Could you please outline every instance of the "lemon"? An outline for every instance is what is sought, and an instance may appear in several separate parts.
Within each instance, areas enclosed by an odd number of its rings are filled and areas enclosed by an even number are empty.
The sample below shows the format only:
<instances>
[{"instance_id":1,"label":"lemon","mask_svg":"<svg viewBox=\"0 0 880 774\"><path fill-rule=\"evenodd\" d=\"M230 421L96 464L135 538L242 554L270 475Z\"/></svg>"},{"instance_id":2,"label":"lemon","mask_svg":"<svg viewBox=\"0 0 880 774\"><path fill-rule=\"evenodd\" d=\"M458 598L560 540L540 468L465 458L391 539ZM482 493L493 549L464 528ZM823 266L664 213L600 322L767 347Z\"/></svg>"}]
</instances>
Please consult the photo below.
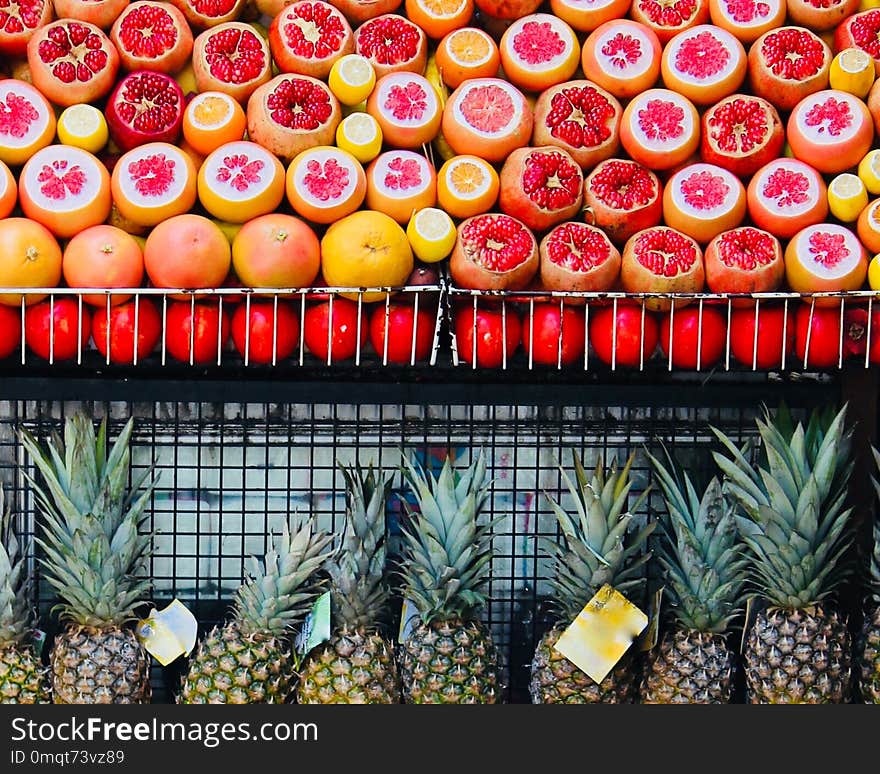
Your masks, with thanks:
<instances>
[{"instance_id":1,"label":"lemon","mask_svg":"<svg viewBox=\"0 0 880 774\"><path fill-rule=\"evenodd\" d=\"M363 164L372 161L381 151L383 139L382 130L375 118L367 113L354 113L341 121L336 132L336 146L347 151Z\"/></svg>"},{"instance_id":2,"label":"lemon","mask_svg":"<svg viewBox=\"0 0 880 774\"><path fill-rule=\"evenodd\" d=\"M426 263L436 263L448 257L454 247L456 239L456 228L450 216L441 209L430 207L426 207L414 213L408 224L406 233L414 253L418 259Z\"/></svg>"},{"instance_id":3,"label":"lemon","mask_svg":"<svg viewBox=\"0 0 880 774\"><path fill-rule=\"evenodd\" d=\"M880 0L860 0L860 4L858 10L860 12L873 9L874 8L880 7Z\"/></svg>"},{"instance_id":4,"label":"lemon","mask_svg":"<svg viewBox=\"0 0 880 774\"><path fill-rule=\"evenodd\" d=\"M63 144L77 147L92 153L96 153L103 149L108 142L109 134L106 120L101 111L89 104L76 104L66 108L60 115L57 125L58 140Z\"/></svg>"},{"instance_id":5,"label":"lemon","mask_svg":"<svg viewBox=\"0 0 880 774\"><path fill-rule=\"evenodd\" d=\"M880 290L880 254L873 257L869 264L867 278L870 289L875 291Z\"/></svg>"},{"instance_id":6,"label":"lemon","mask_svg":"<svg viewBox=\"0 0 880 774\"><path fill-rule=\"evenodd\" d=\"M376 82L376 74L369 60L359 54L348 54L334 62L329 75L328 84L332 92L343 105L354 105L365 100L372 92Z\"/></svg>"},{"instance_id":7,"label":"lemon","mask_svg":"<svg viewBox=\"0 0 880 774\"><path fill-rule=\"evenodd\" d=\"M845 91L862 99L866 97L872 86L875 78L875 68L873 59L864 51L858 48L852 47L839 52L833 59L830 67L829 80L831 88Z\"/></svg>"},{"instance_id":8,"label":"lemon","mask_svg":"<svg viewBox=\"0 0 880 774\"><path fill-rule=\"evenodd\" d=\"M828 186L828 201L830 211L835 217L844 222L852 222L857 220L861 212L868 205L868 193L866 187L861 178L850 173L843 173L836 176Z\"/></svg>"},{"instance_id":9,"label":"lemon","mask_svg":"<svg viewBox=\"0 0 880 774\"><path fill-rule=\"evenodd\" d=\"M875 149L866 154L858 165L858 174L864 184L869 192L874 195L880 194L880 149Z\"/></svg>"}]
</instances>

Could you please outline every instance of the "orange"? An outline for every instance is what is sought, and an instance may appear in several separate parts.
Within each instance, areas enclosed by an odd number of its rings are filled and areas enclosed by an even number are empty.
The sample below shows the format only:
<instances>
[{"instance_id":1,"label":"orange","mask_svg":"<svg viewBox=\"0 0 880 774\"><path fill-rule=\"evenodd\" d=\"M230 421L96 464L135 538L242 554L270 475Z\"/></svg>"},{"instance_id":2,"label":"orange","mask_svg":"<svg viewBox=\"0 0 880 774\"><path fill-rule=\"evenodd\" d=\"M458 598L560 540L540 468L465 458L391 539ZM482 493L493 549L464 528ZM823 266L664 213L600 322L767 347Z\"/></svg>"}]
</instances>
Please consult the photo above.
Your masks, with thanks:
<instances>
[{"instance_id":1,"label":"orange","mask_svg":"<svg viewBox=\"0 0 880 774\"><path fill-rule=\"evenodd\" d=\"M580 45L572 28L563 20L548 14L532 14L516 20L504 33L499 46L501 65L508 80L519 88L530 91L539 92L572 78L580 62Z\"/></svg>"},{"instance_id":2,"label":"orange","mask_svg":"<svg viewBox=\"0 0 880 774\"><path fill-rule=\"evenodd\" d=\"M474 8L474 0L405 0L406 17L416 24L431 38L438 39L456 29L466 26L472 19Z\"/></svg>"},{"instance_id":3,"label":"orange","mask_svg":"<svg viewBox=\"0 0 880 774\"><path fill-rule=\"evenodd\" d=\"M24 215L46 226L56 236L63 238L70 237L91 226L105 222L110 215L111 205L111 191L110 176L105 165L89 152L72 146L53 145L46 147L34 154L22 169L19 182L19 197Z\"/></svg>"},{"instance_id":4,"label":"orange","mask_svg":"<svg viewBox=\"0 0 880 774\"><path fill-rule=\"evenodd\" d=\"M499 177L495 169L484 160L476 156L460 155L452 158L445 162L438 173L437 186L437 199L440 207L454 217L463 219L487 212L492 209L499 195L500 185Z\"/></svg>"},{"instance_id":5,"label":"orange","mask_svg":"<svg viewBox=\"0 0 880 774\"><path fill-rule=\"evenodd\" d=\"M111 179L113 202L122 221L141 227L153 226L171 217L182 214L192 209L196 200L196 169L189 155L181 149L163 141L137 147L126 153L119 159L114 167ZM132 230L126 225L122 225L125 230Z\"/></svg>"},{"instance_id":6,"label":"orange","mask_svg":"<svg viewBox=\"0 0 880 774\"><path fill-rule=\"evenodd\" d=\"M15 206L17 201L17 185L14 177L8 166L0 160L0 219L8 217L11 213Z\"/></svg>"},{"instance_id":7,"label":"orange","mask_svg":"<svg viewBox=\"0 0 880 774\"><path fill-rule=\"evenodd\" d=\"M859 238L866 249L873 254L880 253L880 199L876 199L861 211L857 223L857 231Z\"/></svg>"},{"instance_id":8,"label":"orange","mask_svg":"<svg viewBox=\"0 0 880 774\"><path fill-rule=\"evenodd\" d=\"M50 231L37 222L24 218L8 218L0 220L0 287L29 288L41 287L48 288L56 287L61 279L62 253L59 244ZM28 306L45 299L46 294L0 294L0 303L12 306L20 306L23 296Z\"/></svg>"},{"instance_id":9,"label":"orange","mask_svg":"<svg viewBox=\"0 0 880 774\"><path fill-rule=\"evenodd\" d=\"M500 53L494 40L483 30L472 27L465 27L449 33L439 42L435 54L436 65L443 81L449 88L457 88L465 79L496 77L500 64Z\"/></svg>"},{"instance_id":10,"label":"orange","mask_svg":"<svg viewBox=\"0 0 880 774\"><path fill-rule=\"evenodd\" d=\"M0 160L15 167L24 163L39 150L49 145L54 139L56 128L56 118L54 110L47 99L32 85L16 79L2 79L0 83L0 115L4 118L0 135Z\"/></svg>"},{"instance_id":11,"label":"orange","mask_svg":"<svg viewBox=\"0 0 880 774\"><path fill-rule=\"evenodd\" d=\"M296 213L313 222L323 224L331 223L357 210L363 202L366 192L366 178L363 168L356 158L344 150L330 146L319 146L301 152L289 166L286 177L286 192L288 200Z\"/></svg>"},{"instance_id":12,"label":"orange","mask_svg":"<svg viewBox=\"0 0 880 774\"><path fill-rule=\"evenodd\" d=\"M285 171L277 157L261 146L249 141L239 141L222 145L210 154L200 168L198 175L198 196L203 207L216 218L234 223L242 223L256 217L276 210L284 197Z\"/></svg>"},{"instance_id":13,"label":"orange","mask_svg":"<svg viewBox=\"0 0 880 774\"><path fill-rule=\"evenodd\" d=\"M208 91L195 95L187 105L183 120L183 135L187 143L199 154L206 156L225 143L242 140L247 127L247 121L245 111L239 103L227 94L215 91Z\"/></svg>"},{"instance_id":14,"label":"orange","mask_svg":"<svg viewBox=\"0 0 880 774\"><path fill-rule=\"evenodd\" d=\"M385 213L401 224L407 223L414 212L425 207L433 207L436 203L436 173L429 161L423 155L410 151L400 150L383 153L371 163L366 172L367 181L366 206L370 209Z\"/></svg>"},{"instance_id":15,"label":"orange","mask_svg":"<svg viewBox=\"0 0 880 774\"><path fill-rule=\"evenodd\" d=\"M64 249L62 271L66 284L72 288L135 288L140 286L144 275L143 251L133 236L118 228L110 225L98 225L87 229L73 237ZM85 294L82 299L87 303L101 307L107 304L106 294ZM131 294L113 294L109 301L113 306L126 302Z\"/></svg>"},{"instance_id":16,"label":"orange","mask_svg":"<svg viewBox=\"0 0 880 774\"><path fill-rule=\"evenodd\" d=\"M381 287L399 287L405 285L413 269L414 264L412 250L404 229L390 217L382 212L364 210L352 214L338 221L329 227L321 241L322 275L327 284L332 287L370 288ZM367 303L386 299L387 293L376 291L363 293L363 301ZM346 297L357 301L358 293L342 293Z\"/></svg>"}]
</instances>

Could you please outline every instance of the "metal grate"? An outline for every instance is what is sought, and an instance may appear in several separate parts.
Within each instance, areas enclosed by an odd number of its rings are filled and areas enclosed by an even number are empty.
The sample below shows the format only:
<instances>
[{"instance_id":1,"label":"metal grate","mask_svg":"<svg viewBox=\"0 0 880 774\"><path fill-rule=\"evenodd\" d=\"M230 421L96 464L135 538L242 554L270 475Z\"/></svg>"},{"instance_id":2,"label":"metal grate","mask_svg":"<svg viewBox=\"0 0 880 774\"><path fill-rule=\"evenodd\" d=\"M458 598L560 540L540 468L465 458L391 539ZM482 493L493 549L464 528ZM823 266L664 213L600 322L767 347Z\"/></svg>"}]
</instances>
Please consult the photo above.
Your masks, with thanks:
<instances>
[{"instance_id":1,"label":"metal grate","mask_svg":"<svg viewBox=\"0 0 880 774\"><path fill-rule=\"evenodd\" d=\"M130 414L136 417L132 468L156 467L161 479L154 497L151 520L158 533L149 572L154 580L157 605L177 596L192 609L204 629L223 618L230 595L242 579L246 556L266 552L270 534L295 510L312 513L321 525L338 533L344 508L344 492L335 461L372 461L388 471L398 469L401 450L438 469L448 450L463 466L481 449L485 451L494 483L486 517L497 517L486 617L505 654L509 672L508 701L527 701L528 664L535 644L547 623L543 602L547 592L547 566L536 547L536 536L557 534L544 492L567 503L557 465L571 466L571 449L583 455L587 464L624 458L635 451L635 495L651 482L643 447L664 440L699 476L708 472L711 423L740 440L754 433L753 417L759 407L753 393L728 390L726 404L701 405L699 387L683 386L670 406L655 405L658 398L636 404L619 391L615 405L584 405L576 399L554 405L522 405L453 403L434 405L378 402L358 405L307 403L60 402L0 401L0 476L10 487L26 532L34 532L35 506L21 473L28 467L14 430L22 425L43 439L74 409L85 408L95 419L108 415L114 437ZM155 701L171 701L183 660L154 672ZM38 575L36 589L44 628L52 635L51 591ZM388 511L393 532L397 531L401 497L408 496L398 470ZM837 384L815 384L807 393L807 405L835 399ZM660 502L654 494L644 506L644 516ZM770 389L767 402L778 400L778 394Z\"/></svg>"}]
</instances>

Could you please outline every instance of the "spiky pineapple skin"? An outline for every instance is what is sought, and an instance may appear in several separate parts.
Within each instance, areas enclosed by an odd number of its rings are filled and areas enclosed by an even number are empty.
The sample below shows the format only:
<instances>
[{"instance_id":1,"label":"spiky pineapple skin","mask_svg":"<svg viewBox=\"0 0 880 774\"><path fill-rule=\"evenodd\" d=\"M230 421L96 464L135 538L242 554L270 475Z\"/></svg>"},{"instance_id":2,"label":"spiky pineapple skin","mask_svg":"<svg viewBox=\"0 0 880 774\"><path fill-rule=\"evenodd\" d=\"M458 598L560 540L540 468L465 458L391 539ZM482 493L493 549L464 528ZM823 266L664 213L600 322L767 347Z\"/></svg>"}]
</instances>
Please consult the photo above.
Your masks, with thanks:
<instances>
[{"instance_id":1,"label":"spiky pineapple skin","mask_svg":"<svg viewBox=\"0 0 880 774\"><path fill-rule=\"evenodd\" d=\"M233 622L223 627L215 627L200 643L190 662L188 673L184 679L178 702L185 704L240 704L263 703L275 704L286 703L290 696L295 678L289 644L280 638L259 633L246 634Z\"/></svg>"},{"instance_id":2,"label":"spiky pineapple skin","mask_svg":"<svg viewBox=\"0 0 880 774\"><path fill-rule=\"evenodd\" d=\"M772 608L759 613L748 635L744 651L749 702L755 704L811 704L842 703L847 701L851 675L851 638L845 622L837 612L817 606L811 609L788 610Z\"/></svg>"},{"instance_id":3,"label":"spiky pineapple skin","mask_svg":"<svg viewBox=\"0 0 880 774\"><path fill-rule=\"evenodd\" d=\"M0 704L18 704L25 705L50 703L51 699L46 670L31 647L11 645L0 649Z\"/></svg>"},{"instance_id":4,"label":"spiky pineapple skin","mask_svg":"<svg viewBox=\"0 0 880 774\"><path fill-rule=\"evenodd\" d=\"M647 704L725 704L731 701L734 667L734 655L723 635L696 631L679 629L665 635L657 649L648 659L643 680L641 702Z\"/></svg>"},{"instance_id":5,"label":"spiky pineapple skin","mask_svg":"<svg viewBox=\"0 0 880 774\"><path fill-rule=\"evenodd\" d=\"M637 697L637 663L629 652L624 656L599 685L584 672L553 648L565 629L556 625L543 636L536 647L531 666L530 694L534 704L582 704L599 703L622 704L634 703Z\"/></svg>"},{"instance_id":6,"label":"spiky pineapple skin","mask_svg":"<svg viewBox=\"0 0 880 774\"><path fill-rule=\"evenodd\" d=\"M342 628L330 640L314 649L302 669L296 691L298 704L398 704L401 700L400 682L392 644L379 634L361 629Z\"/></svg>"},{"instance_id":7,"label":"spiky pineapple skin","mask_svg":"<svg viewBox=\"0 0 880 774\"><path fill-rule=\"evenodd\" d=\"M495 704L501 701L501 666L500 655L489 632L480 621L434 620L427 624L420 621L403 644L400 665L404 699L407 704Z\"/></svg>"},{"instance_id":8,"label":"spiky pineapple skin","mask_svg":"<svg viewBox=\"0 0 880 774\"><path fill-rule=\"evenodd\" d=\"M859 671L861 696L865 703L880 704L880 606L876 606L866 613L857 645L857 656Z\"/></svg>"},{"instance_id":9,"label":"spiky pineapple skin","mask_svg":"<svg viewBox=\"0 0 880 774\"><path fill-rule=\"evenodd\" d=\"M56 637L51 656L52 684L54 704L124 704L149 703L151 695L149 658L131 630L118 628L101 629L81 626L70 626Z\"/></svg>"}]
</instances>

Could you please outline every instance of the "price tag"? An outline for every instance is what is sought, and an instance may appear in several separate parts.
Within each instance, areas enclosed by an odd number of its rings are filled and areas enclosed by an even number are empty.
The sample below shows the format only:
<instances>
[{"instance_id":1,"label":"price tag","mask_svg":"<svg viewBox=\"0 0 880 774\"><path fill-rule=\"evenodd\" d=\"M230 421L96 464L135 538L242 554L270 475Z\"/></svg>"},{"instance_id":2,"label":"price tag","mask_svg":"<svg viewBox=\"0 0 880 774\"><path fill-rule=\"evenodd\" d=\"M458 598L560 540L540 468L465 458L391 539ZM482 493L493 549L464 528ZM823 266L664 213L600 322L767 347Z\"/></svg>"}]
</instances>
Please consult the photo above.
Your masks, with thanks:
<instances>
[{"instance_id":1,"label":"price tag","mask_svg":"<svg viewBox=\"0 0 880 774\"><path fill-rule=\"evenodd\" d=\"M559 638L554 648L583 671L597 683L601 683L648 624L648 616L607 583L593 597Z\"/></svg>"},{"instance_id":2,"label":"price tag","mask_svg":"<svg viewBox=\"0 0 880 774\"><path fill-rule=\"evenodd\" d=\"M419 618L419 613L415 604L410 600L405 598L403 601L400 622L398 637L398 642L403 642L409 637Z\"/></svg>"},{"instance_id":3,"label":"price tag","mask_svg":"<svg viewBox=\"0 0 880 774\"><path fill-rule=\"evenodd\" d=\"M660 587L652 596L650 601L648 615L649 619L649 623L639 640L639 650L643 652L652 650L657 644L659 636L660 612L664 587Z\"/></svg>"},{"instance_id":4,"label":"price tag","mask_svg":"<svg viewBox=\"0 0 880 774\"><path fill-rule=\"evenodd\" d=\"M331 603L330 592L327 591L317 598L305 620L295 640L295 646L298 653L304 655L310 652L313 648L329 639L331 635Z\"/></svg>"},{"instance_id":5,"label":"price tag","mask_svg":"<svg viewBox=\"0 0 880 774\"><path fill-rule=\"evenodd\" d=\"M37 658L41 658L47 636L45 632L35 628L32 632L32 646L37 657Z\"/></svg>"},{"instance_id":6,"label":"price tag","mask_svg":"<svg viewBox=\"0 0 880 774\"><path fill-rule=\"evenodd\" d=\"M153 609L146 620L139 620L136 627L136 636L146 650L162 665L166 666L182 655L188 655L195 646L197 634L197 622L194 616L179 600L175 599L163 610Z\"/></svg>"}]
</instances>

